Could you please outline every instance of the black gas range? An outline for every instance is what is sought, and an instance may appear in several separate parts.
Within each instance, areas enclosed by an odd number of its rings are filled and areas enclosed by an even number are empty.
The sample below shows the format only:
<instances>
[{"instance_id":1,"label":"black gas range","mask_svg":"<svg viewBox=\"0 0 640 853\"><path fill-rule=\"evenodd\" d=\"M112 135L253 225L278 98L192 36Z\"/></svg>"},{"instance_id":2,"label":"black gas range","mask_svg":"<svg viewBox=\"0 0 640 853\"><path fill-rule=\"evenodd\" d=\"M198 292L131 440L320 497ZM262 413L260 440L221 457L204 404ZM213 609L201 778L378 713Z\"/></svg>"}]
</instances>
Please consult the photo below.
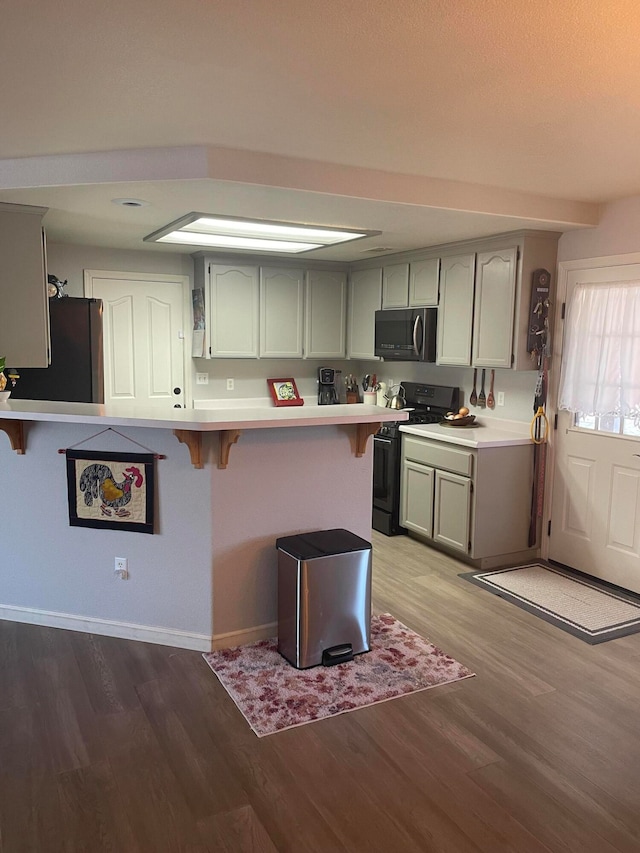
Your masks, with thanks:
<instances>
[{"instance_id":1,"label":"black gas range","mask_svg":"<svg viewBox=\"0 0 640 853\"><path fill-rule=\"evenodd\" d=\"M429 385L420 383L402 382L409 418L405 421L384 423L374 437L373 510L372 522L373 528L389 536L406 533L406 529L400 525L400 486L401 440L400 425L405 424L427 424L440 422L448 411L458 411L460 395L458 387Z\"/></svg>"},{"instance_id":2,"label":"black gas range","mask_svg":"<svg viewBox=\"0 0 640 853\"><path fill-rule=\"evenodd\" d=\"M422 424L439 423L449 411L458 411L460 395L459 388L451 386L439 386L408 382L402 382L401 385L405 393L406 406L409 415L408 420L397 422L388 422L382 425L378 435L393 437L399 436L399 427L403 424Z\"/></svg>"}]
</instances>

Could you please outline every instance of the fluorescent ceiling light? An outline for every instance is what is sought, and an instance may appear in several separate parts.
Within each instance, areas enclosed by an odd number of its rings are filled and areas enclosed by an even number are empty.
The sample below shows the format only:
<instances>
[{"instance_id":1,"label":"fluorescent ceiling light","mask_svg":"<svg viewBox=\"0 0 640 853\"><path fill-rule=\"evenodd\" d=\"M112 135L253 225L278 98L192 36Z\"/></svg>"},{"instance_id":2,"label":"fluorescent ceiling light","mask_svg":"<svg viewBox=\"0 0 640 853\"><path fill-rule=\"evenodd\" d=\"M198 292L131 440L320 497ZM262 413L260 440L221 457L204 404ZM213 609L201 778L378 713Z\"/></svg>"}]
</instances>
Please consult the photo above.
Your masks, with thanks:
<instances>
[{"instance_id":1,"label":"fluorescent ceiling light","mask_svg":"<svg viewBox=\"0 0 640 853\"><path fill-rule=\"evenodd\" d=\"M379 234L379 231L351 230L318 226L307 226L303 224L240 219L235 217L219 217L198 213L192 213L143 238L147 241L210 247L227 248L266 252L299 253Z\"/></svg>"}]
</instances>

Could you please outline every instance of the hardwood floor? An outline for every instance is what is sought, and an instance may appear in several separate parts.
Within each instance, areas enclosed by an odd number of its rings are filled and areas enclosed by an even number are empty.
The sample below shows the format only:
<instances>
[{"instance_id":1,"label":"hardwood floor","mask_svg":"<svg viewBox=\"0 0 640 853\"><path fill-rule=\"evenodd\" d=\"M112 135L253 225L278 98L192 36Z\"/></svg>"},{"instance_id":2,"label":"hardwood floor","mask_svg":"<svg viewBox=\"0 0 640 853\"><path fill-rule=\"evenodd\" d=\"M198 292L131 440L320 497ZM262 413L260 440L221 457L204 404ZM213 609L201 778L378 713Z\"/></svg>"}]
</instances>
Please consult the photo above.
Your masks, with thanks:
<instances>
[{"instance_id":1,"label":"hardwood floor","mask_svg":"<svg viewBox=\"0 0 640 853\"><path fill-rule=\"evenodd\" d=\"M374 609L391 613L476 672L478 676L258 740L197 652L0 621L0 852L5 853L63 853L269 852L318 853L372 851L444 853L565 853L636 853L640 848L640 633L592 647L456 576L468 567L407 537L374 536Z\"/></svg>"}]
</instances>

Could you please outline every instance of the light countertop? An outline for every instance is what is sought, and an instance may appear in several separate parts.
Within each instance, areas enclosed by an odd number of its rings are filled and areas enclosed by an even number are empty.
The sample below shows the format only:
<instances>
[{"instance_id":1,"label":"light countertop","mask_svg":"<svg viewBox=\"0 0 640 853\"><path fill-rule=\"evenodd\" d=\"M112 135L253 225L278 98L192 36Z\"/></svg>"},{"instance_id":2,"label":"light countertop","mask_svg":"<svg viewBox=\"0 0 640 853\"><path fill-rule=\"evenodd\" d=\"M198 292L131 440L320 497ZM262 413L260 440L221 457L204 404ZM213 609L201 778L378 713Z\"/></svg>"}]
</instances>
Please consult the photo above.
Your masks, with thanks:
<instances>
[{"instance_id":1,"label":"light countertop","mask_svg":"<svg viewBox=\"0 0 640 853\"><path fill-rule=\"evenodd\" d=\"M400 432L466 447L479 448L531 444L530 425L526 423L514 421L506 421L493 418L480 421L479 426L459 427L435 424L400 425Z\"/></svg>"},{"instance_id":2,"label":"light countertop","mask_svg":"<svg viewBox=\"0 0 640 853\"><path fill-rule=\"evenodd\" d=\"M234 429L253 429L371 423L406 420L408 413L365 404L347 404L328 406L308 405L293 407L276 407L268 403L263 405L188 409L137 407L83 403L14 400L10 400L0 404L0 419L49 422L88 423L105 425L178 429L204 432Z\"/></svg>"}]
</instances>

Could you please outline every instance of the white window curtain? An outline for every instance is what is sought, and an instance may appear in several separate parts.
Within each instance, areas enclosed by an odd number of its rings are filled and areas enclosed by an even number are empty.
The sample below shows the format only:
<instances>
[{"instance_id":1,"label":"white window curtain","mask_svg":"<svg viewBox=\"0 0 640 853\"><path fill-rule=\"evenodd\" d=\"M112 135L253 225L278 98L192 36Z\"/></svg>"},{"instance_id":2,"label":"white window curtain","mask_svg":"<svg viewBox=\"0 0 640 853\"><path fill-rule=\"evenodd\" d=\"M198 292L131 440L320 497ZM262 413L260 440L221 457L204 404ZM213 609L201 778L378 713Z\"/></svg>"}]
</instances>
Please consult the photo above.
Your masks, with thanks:
<instances>
[{"instance_id":1,"label":"white window curtain","mask_svg":"<svg viewBox=\"0 0 640 853\"><path fill-rule=\"evenodd\" d=\"M612 415L637 418L640 414L640 282L612 282L600 284L577 284L574 289L565 322L565 340L562 360L559 401L559 408L588 415Z\"/></svg>"}]
</instances>

